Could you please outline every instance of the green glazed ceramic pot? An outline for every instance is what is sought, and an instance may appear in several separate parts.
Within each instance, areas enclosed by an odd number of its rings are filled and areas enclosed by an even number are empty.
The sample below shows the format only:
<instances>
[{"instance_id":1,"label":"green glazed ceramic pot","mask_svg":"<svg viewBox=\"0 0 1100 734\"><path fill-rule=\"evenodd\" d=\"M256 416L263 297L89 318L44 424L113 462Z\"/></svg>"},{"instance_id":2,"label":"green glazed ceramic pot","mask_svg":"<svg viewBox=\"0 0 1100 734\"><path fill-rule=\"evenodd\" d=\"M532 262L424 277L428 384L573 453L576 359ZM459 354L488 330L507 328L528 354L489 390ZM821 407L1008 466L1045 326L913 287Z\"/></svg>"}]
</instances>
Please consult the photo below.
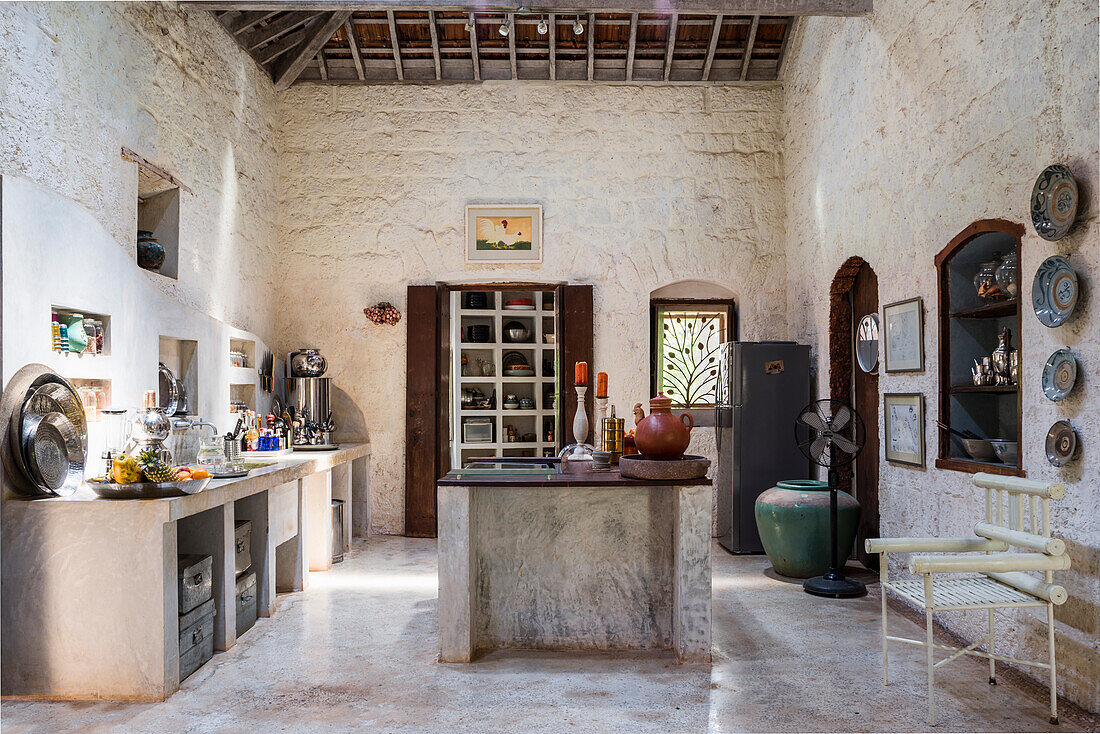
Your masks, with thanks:
<instances>
[{"instance_id":1,"label":"green glazed ceramic pot","mask_svg":"<svg viewBox=\"0 0 1100 734\"><path fill-rule=\"evenodd\" d=\"M830 557L830 493L826 482L814 480L785 480L760 495L755 503L755 514L758 530L766 553L776 571L782 575L801 578L809 578L823 574L828 568ZM838 492L838 518L839 556L843 561L851 552L858 527L860 507L855 498L844 492Z\"/></svg>"}]
</instances>

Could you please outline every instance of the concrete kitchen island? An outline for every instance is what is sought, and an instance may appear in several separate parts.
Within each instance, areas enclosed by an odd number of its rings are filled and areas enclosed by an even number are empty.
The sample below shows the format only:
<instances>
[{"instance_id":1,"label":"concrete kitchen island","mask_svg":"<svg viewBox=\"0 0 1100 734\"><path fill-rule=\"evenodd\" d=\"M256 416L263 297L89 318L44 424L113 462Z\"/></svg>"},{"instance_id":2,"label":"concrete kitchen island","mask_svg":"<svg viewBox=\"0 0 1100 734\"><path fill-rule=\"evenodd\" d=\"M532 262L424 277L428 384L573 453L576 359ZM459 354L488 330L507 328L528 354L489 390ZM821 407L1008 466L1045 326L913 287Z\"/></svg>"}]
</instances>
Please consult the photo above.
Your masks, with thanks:
<instances>
[{"instance_id":1,"label":"concrete kitchen island","mask_svg":"<svg viewBox=\"0 0 1100 734\"><path fill-rule=\"evenodd\" d=\"M86 485L71 497L28 500L5 496L2 507L2 694L8 696L160 700L179 689L178 554L195 553L213 556L214 650L227 650L236 643L234 523L251 520L251 556L260 618L274 614L276 589L303 590L308 586L308 570L325 570L331 565L332 539L331 499L344 499L344 547L349 549L353 516L356 530L365 535L369 444L359 443L324 452L298 452L278 458L276 465L254 469L247 477L212 481L203 492L189 496L143 500L98 499Z\"/></svg>"},{"instance_id":2,"label":"concrete kitchen island","mask_svg":"<svg viewBox=\"0 0 1100 734\"><path fill-rule=\"evenodd\" d=\"M710 661L711 621L711 480L701 479L662 483L624 479L614 470L581 474L449 476L438 481L439 629L442 662L470 662L482 653L495 649L581 650L672 650L680 662Z\"/></svg>"}]
</instances>

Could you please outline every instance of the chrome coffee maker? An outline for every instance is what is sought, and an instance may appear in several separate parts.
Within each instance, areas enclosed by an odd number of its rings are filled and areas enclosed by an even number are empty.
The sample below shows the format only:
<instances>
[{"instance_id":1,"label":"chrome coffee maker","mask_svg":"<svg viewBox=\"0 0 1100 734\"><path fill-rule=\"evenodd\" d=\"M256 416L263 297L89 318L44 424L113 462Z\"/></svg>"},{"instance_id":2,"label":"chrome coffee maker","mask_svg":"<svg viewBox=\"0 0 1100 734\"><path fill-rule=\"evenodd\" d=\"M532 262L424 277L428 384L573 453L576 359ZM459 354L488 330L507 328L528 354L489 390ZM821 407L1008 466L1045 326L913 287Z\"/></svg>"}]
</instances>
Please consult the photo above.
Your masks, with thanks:
<instances>
[{"instance_id":1,"label":"chrome coffee maker","mask_svg":"<svg viewBox=\"0 0 1100 734\"><path fill-rule=\"evenodd\" d=\"M302 349L291 353L287 356L288 378L288 410L291 414L293 428L292 441L293 448L301 450L337 448L332 436L336 427L331 418L330 401L330 378L323 376L327 368L327 362L317 349Z\"/></svg>"}]
</instances>

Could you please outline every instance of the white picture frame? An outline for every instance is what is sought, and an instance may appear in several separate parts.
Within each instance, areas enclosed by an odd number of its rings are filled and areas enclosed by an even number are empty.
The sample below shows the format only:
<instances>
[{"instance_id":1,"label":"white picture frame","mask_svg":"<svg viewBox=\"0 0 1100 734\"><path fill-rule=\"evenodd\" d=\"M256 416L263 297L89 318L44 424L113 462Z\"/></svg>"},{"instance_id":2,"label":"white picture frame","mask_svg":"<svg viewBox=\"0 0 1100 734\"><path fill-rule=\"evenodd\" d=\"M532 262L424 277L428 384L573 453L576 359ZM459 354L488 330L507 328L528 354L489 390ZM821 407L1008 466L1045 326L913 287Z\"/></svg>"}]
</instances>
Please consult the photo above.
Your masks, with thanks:
<instances>
[{"instance_id":1,"label":"white picture frame","mask_svg":"<svg viewBox=\"0 0 1100 734\"><path fill-rule=\"evenodd\" d=\"M885 373L924 372L924 329L923 298L917 297L885 305L883 309L883 359Z\"/></svg>"},{"instance_id":2,"label":"white picture frame","mask_svg":"<svg viewBox=\"0 0 1100 734\"><path fill-rule=\"evenodd\" d=\"M465 263L470 264L540 264L543 259L542 207L538 204L499 204L485 205L479 204L465 206Z\"/></svg>"},{"instance_id":3,"label":"white picture frame","mask_svg":"<svg viewBox=\"0 0 1100 734\"><path fill-rule=\"evenodd\" d=\"M883 393L885 440L885 457L890 462L924 468L925 464L925 448L924 435L925 431L924 398L923 393Z\"/></svg>"}]
</instances>

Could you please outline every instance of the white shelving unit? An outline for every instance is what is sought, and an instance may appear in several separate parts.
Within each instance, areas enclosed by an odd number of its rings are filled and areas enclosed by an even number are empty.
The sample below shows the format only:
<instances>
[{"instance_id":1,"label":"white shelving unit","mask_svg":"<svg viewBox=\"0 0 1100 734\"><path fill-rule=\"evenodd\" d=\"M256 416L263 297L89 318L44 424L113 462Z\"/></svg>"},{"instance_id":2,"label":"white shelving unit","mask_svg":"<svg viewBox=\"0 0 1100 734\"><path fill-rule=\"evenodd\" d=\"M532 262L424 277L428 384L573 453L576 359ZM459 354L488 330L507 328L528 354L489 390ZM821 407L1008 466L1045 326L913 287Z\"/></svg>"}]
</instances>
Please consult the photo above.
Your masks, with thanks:
<instances>
[{"instance_id":1,"label":"white shelving unit","mask_svg":"<svg viewBox=\"0 0 1100 734\"><path fill-rule=\"evenodd\" d=\"M559 423L556 399L559 369L555 327L554 291L486 291L488 308L463 308L467 291L453 291L451 306L452 399L452 466L461 466L470 458L490 456L555 456L557 452ZM468 419L489 418L492 422L492 442L464 442L463 425ZM536 373L532 376L504 376L504 356L518 351ZM487 397L496 392L495 407L491 409L463 409L463 391L478 388ZM512 321L518 321L528 328L530 334L526 342L504 342L505 326ZM532 398L535 409L503 409L503 402L506 395ZM490 334L488 342L464 341L469 326L489 325ZM534 308L529 310L505 309L504 302L515 298L532 298ZM515 426L518 437L513 443L507 440L508 425ZM481 374L482 364L491 365L491 375ZM535 440L522 441L523 436L534 434ZM465 354L468 363L463 373L462 359Z\"/></svg>"}]
</instances>

